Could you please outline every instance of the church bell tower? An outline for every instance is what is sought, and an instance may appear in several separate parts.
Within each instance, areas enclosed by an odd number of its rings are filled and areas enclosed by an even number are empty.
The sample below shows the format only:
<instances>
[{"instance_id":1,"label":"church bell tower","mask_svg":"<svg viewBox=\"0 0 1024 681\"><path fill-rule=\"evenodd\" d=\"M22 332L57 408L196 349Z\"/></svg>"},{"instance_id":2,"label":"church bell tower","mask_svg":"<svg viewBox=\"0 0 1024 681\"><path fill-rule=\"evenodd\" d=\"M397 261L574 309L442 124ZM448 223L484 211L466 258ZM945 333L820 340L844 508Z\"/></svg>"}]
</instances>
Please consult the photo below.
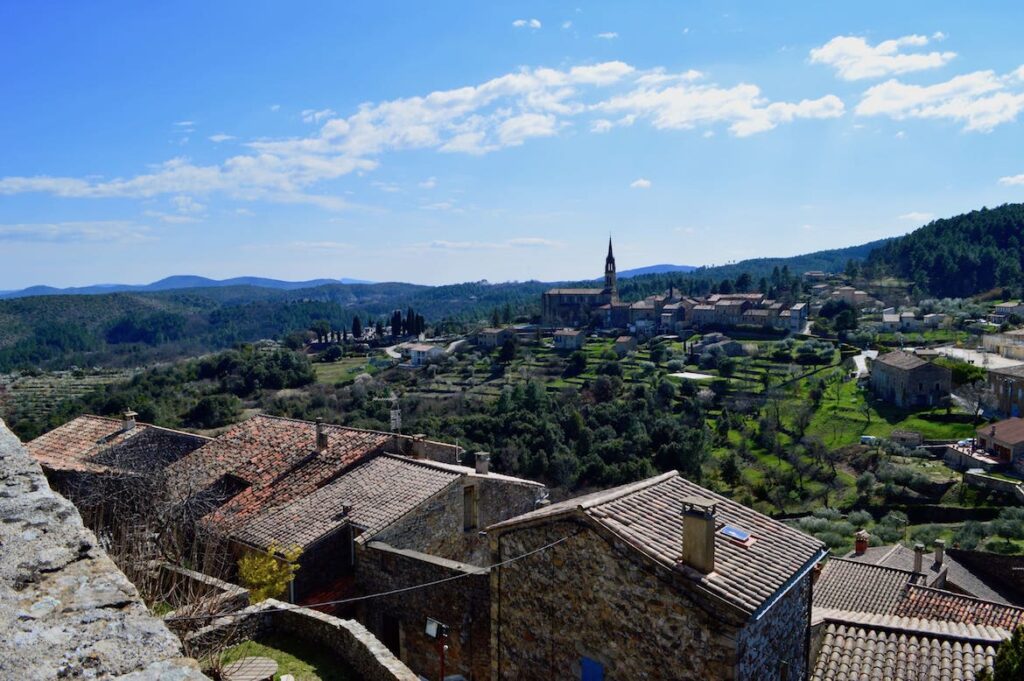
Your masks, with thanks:
<instances>
[{"instance_id":1,"label":"church bell tower","mask_svg":"<svg viewBox=\"0 0 1024 681\"><path fill-rule=\"evenodd\" d=\"M604 293L611 294L613 299L617 299L617 283L616 266L612 246L612 241L609 237L608 252L605 263L604 280Z\"/></svg>"}]
</instances>

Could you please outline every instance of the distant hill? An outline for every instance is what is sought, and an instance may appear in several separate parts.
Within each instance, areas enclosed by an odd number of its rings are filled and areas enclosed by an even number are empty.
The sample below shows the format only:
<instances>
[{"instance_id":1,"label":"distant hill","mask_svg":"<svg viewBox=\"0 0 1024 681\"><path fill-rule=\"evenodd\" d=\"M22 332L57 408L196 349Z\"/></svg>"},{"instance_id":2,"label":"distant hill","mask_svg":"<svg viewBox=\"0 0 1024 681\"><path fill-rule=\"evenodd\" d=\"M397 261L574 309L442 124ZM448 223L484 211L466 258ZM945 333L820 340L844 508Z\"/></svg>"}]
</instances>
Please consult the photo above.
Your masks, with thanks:
<instances>
[{"instance_id":1,"label":"distant hill","mask_svg":"<svg viewBox=\"0 0 1024 681\"><path fill-rule=\"evenodd\" d=\"M686 265L659 264L637 268L621 271L617 273L618 278L632 278L638 276L653 274L661 274L677 272L683 273L694 271L698 267Z\"/></svg>"},{"instance_id":2,"label":"distant hill","mask_svg":"<svg viewBox=\"0 0 1024 681\"><path fill-rule=\"evenodd\" d=\"M1024 281L1024 204L1006 204L992 209L984 208L950 218L936 220L901 238L893 240L872 252L864 265L869 275L890 275L912 281L918 290L940 297L967 297L998 287L1007 287L1019 293Z\"/></svg>"},{"instance_id":3,"label":"distant hill","mask_svg":"<svg viewBox=\"0 0 1024 681\"><path fill-rule=\"evenodd\" d=\"M181 289L250 286L282 290L295 290L333 284L357 285L373 283L365 280L344 278L340 279L318 279L294 282L258 277L240 277L218 280L192 275L174 275L146 285L103 284L81 287L58 288L44 285L29 287L21 290L0 292L0 299L20 298L34 296L71 295L94 295L124 292L166 291Z\"/></svg>"}]
</instances>

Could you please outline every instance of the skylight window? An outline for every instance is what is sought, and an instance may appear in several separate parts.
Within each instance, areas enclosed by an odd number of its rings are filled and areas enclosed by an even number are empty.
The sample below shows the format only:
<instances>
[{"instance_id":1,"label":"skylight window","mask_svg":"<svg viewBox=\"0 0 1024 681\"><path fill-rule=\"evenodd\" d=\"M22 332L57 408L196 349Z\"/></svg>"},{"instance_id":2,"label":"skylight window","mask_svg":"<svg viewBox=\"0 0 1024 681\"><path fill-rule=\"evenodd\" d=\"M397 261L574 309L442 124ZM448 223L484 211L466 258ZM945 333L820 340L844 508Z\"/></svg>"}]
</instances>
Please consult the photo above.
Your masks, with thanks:
<instances>
[{"instance_id":1,"label":"skylight window","mask_svg":"<svg viewBox=\"0 0 1024 681\"><path fill-rule=\"evenodd\" d=\"M747 543L751 538L751 533L737 527L730 525L725 525L718 531L723 535L740 543Z\"/></svg>"}]
</instances>

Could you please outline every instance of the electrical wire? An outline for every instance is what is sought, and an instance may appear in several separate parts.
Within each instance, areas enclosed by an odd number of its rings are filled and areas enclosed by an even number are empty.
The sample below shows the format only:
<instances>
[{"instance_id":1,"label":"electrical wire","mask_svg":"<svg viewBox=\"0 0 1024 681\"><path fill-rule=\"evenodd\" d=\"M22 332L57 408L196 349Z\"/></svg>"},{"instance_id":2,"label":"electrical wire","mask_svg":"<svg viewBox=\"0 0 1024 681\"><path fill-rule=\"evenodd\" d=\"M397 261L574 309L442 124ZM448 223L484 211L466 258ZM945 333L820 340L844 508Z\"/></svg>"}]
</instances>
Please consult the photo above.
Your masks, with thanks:
<instances>
[{"instance_id":1,"label":"electrical wire","mask_svg":"<svg viewBox=\"0 0 1024 681\"><path fill-rule=\"evenodd\" d=\"M314 609L319 607L341 605L390 596L430 587L450 582L470 576L484 574L494 568L498 568L518 561L554 547L573 537L577 532L522 554L488 566L474 566L470 571L425 583L395 589L388 591L349 598L303 605L293 604L287 607L268 608L259 610L257 614L291 611L301 609ZM170 616L162 619L166 622L171 622L195 620L213 620L237 616L247 616L256 613L243 610L223 613L187 616Z\"/></svg>"}]
</instances>

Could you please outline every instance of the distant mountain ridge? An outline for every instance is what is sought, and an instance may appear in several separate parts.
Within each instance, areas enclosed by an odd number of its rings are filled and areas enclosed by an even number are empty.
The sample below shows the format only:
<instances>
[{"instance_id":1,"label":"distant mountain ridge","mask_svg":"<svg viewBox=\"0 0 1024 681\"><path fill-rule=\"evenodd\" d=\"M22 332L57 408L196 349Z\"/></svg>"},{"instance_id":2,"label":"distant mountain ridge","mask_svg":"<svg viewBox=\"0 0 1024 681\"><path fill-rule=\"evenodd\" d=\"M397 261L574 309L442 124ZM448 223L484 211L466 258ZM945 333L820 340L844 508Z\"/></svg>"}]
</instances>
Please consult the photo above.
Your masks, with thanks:
<instances>
[{"instance_id":1,"label":"distant mountain ridge","mask_svg":"<svg viewBox=\"0 0 1024 681\"><path fill-rule=\"evenodd\" d=\"M239 286L252 286L280 290L295 290L335 284L355 285L375 283L369 281L349 278L333 279L325 278L295 282L259 277L246 276L219 280L193 275L173 275L149 284L139 285L113 284L102 284L80 287L59 288L43 285L29 287L21 290L0 292L0 299L22 298L32 296L73 295L94 295L127 292L148 292L195 288L217 288Z\"/></svg>"},{"instance_id":2,"label":"distant mountain ridge","mask_svg":"<svg viewBox=\"0 0 1024 681\"><path fill-rule=\"evenodd\" d=\"M618 278L629 278L652 274L681 273L691 272L699 268L695 266L667 264L657 264L648 266L624 270L617 273Z\"/></svg>"}]
</instances>

